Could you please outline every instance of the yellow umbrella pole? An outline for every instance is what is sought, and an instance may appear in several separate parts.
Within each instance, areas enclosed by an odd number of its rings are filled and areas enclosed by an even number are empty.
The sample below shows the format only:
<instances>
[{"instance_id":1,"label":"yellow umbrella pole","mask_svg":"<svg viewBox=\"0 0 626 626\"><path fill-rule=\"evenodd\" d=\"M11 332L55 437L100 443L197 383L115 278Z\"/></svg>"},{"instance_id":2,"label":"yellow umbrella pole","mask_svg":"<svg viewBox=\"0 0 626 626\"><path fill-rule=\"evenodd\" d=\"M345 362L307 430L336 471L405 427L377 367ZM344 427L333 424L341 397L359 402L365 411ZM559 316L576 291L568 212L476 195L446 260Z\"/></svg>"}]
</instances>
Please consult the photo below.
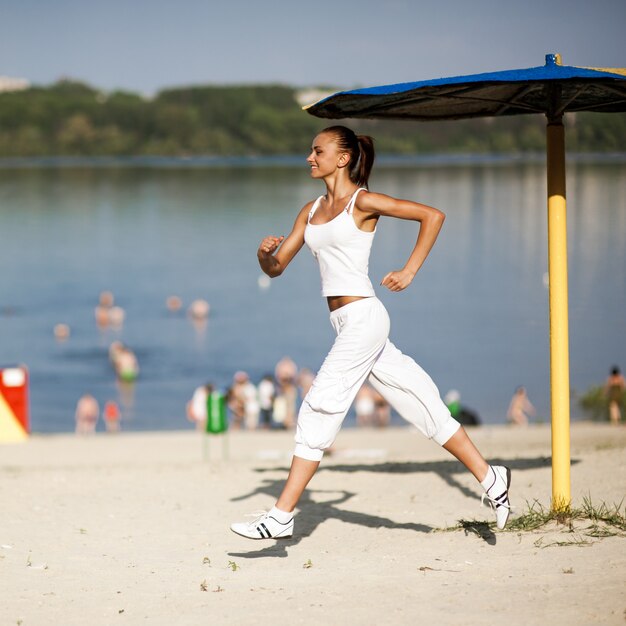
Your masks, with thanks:
<instances>
[{"instance_id":1,"label":"yellow umbrella pole","mask_svg":"<svg viewBox=\"0 0 626 626\"><path fill-rule=\"evenodd\" d=\"M547 180L548 202L548 248L549 272L550 340L551 413L552 433L552 509L556 511L569 509L571 501L570 476L570 406L569 369L568 292L566 214L565 156L564 133L562 115L548 118L547 133Z\"/></svg>"}]
</instances>

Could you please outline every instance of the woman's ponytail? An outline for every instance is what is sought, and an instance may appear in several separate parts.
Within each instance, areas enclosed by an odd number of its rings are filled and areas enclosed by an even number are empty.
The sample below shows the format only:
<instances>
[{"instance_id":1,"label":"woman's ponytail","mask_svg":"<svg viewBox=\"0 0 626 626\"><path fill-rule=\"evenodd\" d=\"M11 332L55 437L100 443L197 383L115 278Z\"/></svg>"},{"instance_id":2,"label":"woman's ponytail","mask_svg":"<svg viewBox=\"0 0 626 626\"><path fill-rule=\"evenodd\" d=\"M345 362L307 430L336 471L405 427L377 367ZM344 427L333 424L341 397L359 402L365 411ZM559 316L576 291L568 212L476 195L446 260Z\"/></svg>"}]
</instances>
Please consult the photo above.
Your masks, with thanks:
<instances>
[{"instance_id":1,"label":"woman's ponytail","mask_svg":"<svg viewBox=\"0 0 626 626\"><path fill-rule=\"evenodd\" d=\"M360 187L367 187L369 178L374 162L375 157L374 142L372 137L365 135L358 135L357 138L359 149L359 157L355 166L351 171L350 179Z\"/></svg>"}]
</instances>

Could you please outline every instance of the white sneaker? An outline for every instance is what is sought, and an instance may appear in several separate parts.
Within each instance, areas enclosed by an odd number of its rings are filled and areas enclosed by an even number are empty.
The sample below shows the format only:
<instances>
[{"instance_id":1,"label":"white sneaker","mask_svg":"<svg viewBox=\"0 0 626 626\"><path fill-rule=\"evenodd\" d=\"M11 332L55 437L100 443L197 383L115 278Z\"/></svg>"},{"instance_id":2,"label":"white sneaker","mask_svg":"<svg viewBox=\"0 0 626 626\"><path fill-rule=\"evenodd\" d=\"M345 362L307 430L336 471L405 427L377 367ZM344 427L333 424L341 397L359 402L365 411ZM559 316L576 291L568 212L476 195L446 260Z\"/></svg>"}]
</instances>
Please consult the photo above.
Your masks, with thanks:
<instances>
[{"instance_id":1,"label":"white sneaker","mask_svg":"<svg viewBox=\"0 0 626 626\"><path fill-rule=\"evenodd\" d=\"M281 523L267 512L263 512L262 514L258 515L254 521L247 523L245 522L233 523L230 527L232 531L242 536L252 539L272 539L287 538L293 536L294 520L293 515L287 523Z\"/></svg>"},{"instance_id":2,"label":"white sneaker","mask_svg":"<svg viewBox=\"0 0 626 626\"><path fill-rule=\"evenodd\" d=\"M499 530L504 529L509 518L511 507L508 497L508 491L511 481L511 472L509 468L504 466L491 466L494 475L492 484L481 497L481 501L484 505L485 499L494 510L496 515L496 523Z\"/></svg>"}]
</instances>

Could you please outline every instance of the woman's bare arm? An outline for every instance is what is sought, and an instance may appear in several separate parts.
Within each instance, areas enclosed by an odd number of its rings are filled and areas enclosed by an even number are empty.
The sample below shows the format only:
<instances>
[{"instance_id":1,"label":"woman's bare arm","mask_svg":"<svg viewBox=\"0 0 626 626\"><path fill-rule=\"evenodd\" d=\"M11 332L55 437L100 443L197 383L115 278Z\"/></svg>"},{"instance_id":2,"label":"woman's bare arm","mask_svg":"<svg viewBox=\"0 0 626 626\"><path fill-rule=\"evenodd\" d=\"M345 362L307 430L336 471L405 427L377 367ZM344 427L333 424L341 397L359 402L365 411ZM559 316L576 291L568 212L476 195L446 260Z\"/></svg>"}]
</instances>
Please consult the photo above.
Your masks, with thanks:
<instances>
[{"instance_id":1,"label":"woman's bare arm","mask_svg":"<svg viewBox=\"0 0 626 626\"><path fill-rule=\"evenodd\" d=\"M380 284L393 291L400 291L408 287L416 274L422 266L436 241L445 219L445 214L436 208L412 201L396 199L383 194L367 192L359 194L356 203L357 209L362 212L363 222L383 216L419 222L420 226L416 244L403 268L387 273Z\"/></svg>"},{"instance_id":2,"label":"woman's bare arm","mask_svg":"<svg viewBox=\"0 0 626 626\"><path fill-rule=\"evenodd\" d=\"M262 241L258 249L257 254L260 266L264 273L271 277L275 277L280 276L304 244L304 233L312 203L308 203L300 212L295 221L291 232L286 238L283 236L278 237L272 236L265 237Z\"/></svg>"}]
</instances>

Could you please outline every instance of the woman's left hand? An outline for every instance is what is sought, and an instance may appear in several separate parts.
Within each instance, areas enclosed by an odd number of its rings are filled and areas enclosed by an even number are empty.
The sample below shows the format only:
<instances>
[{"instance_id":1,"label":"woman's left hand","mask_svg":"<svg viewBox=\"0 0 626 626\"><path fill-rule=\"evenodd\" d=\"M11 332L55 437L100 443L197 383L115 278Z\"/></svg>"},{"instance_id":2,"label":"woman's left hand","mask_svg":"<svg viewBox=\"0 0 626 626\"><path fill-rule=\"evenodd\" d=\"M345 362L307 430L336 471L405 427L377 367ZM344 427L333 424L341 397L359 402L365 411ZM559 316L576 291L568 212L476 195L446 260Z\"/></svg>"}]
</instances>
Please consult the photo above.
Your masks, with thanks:
<instances>
[{"instance_id":1,"label":"woman's left hand","mask_svg":"<svg viewBox=\"0 0 626 626\"><path fill-rule=\"evenodd\" d=\"M390 272L381 280L381 285L386 287L391 291L397 292L403 290L410 285L415 275L415 274L406 269Z\"/></svg>"}]
</instances>

